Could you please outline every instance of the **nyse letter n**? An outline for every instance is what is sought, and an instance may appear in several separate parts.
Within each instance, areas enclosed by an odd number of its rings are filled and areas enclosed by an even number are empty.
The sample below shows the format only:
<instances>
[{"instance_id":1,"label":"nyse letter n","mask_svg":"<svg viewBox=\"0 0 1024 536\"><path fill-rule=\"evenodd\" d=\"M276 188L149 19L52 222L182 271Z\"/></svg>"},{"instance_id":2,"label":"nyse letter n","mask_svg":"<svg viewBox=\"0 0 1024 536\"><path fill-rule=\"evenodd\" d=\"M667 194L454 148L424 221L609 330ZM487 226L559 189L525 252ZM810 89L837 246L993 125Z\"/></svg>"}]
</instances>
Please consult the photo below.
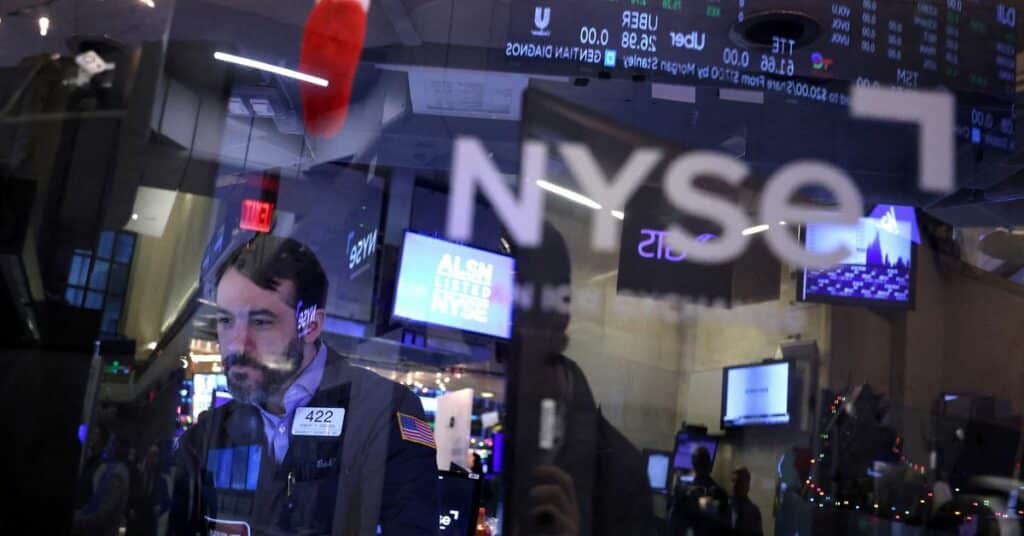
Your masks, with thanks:
<instances>
[{"instance_id":1,"label":"nyse letter n","mask_svg":"<svg viewBox=\"0 0 1024 536\"><path fill-rule=\"evenodd\" d=\"M494 209L498 217L517 244L528 247L537 247L541 240L544 203L543 192L536 183L543 177L547 161L547 147L543 142L528 141L523 144L521 166L519 193L518 197L514 194L478 139L467 137L458 137L454 143L451 183L451 193L447 215L446 235L452 240L465 241L472 239L476 195L478 190Z\"/></svg>"}]
</instances>

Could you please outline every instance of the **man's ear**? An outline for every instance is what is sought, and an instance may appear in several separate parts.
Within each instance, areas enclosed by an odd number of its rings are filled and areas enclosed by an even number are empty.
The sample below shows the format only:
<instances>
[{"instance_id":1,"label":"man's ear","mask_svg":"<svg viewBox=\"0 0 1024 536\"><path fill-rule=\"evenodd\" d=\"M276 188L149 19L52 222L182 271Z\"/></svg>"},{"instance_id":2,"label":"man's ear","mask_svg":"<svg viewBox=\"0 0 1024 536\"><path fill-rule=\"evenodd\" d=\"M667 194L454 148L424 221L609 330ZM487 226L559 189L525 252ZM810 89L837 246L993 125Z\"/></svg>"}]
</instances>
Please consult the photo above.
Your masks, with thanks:
<instances>
[{"instance_id":1,"label":"man's ear","mask_svg":"<svg viewBox=\"0 0 1024 536\"><path fill-rule=\"evenodd\" d=\"M311 323L309 330L303 338L304 342L309 343L313 343L319 339L323 330L326 318L326 314L323 308L318 307L315 312L314 317Z\"/></svg>"}]
</instances>

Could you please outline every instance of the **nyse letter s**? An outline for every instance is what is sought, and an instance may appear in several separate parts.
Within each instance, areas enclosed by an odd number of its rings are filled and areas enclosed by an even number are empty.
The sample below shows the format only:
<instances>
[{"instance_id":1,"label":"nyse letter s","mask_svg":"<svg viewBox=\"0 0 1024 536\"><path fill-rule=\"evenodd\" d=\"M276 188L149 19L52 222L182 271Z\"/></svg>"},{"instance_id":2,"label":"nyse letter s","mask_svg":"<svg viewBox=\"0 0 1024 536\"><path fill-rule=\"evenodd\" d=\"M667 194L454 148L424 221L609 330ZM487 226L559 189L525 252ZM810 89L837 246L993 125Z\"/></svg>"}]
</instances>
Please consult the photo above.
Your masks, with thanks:
<instances>
[{"instance_id":1,"label":"nyse letter s","mask_svg":"<svg viewBox=\"0 0 1024 536\"><path fill-rule=\"evenodd\" d=\"M690 261L705 264L714 264L727 262L739 256L747 246L748 238L742 235L743 229L749 227L750 221L741 209L728 200L711 194L696 187L695 180L702 176L713 177L726 182L731 186L738 186L750 171L745 163L726 155L708 151L695 151L676 158L669 166L666 172L664 187L666 199L682 212L715 222L723 228L718 239L705 242L699 241L697 236L675 224L669 227L668 243L671 248L686 255Z\"/></svg>"}]
</instances>

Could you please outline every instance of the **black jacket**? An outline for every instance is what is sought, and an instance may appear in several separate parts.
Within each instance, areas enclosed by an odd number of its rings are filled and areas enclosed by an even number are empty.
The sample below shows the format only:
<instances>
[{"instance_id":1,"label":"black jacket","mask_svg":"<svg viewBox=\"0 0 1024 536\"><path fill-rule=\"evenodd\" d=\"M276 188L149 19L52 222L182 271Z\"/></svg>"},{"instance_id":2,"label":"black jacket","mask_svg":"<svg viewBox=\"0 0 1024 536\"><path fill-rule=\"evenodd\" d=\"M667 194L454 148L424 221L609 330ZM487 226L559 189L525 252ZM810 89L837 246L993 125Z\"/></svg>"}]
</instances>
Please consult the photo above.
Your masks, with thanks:
<instances>
[{"instance_id":1,"label":"black jacket","mask_svg":"<svg viewBox=\"0 0 1024 536\"><path fill-rule=\"evenodd\" d=\"M378 524L383 535L435 535L438 527L438 485L435 450L421 443L403 439L398 414L424 419L422 407L417 397L405 387L349 363L329 348L322 382L307 407L346 408L341 437L292 436L286 456L279 465L268 452L261 414L254 406L234 401L204 413L178 444L170 526L173 534L209 534L212 528L230 534L328 534L349 536L376 535Z\"/></svg>"}]
</instances>

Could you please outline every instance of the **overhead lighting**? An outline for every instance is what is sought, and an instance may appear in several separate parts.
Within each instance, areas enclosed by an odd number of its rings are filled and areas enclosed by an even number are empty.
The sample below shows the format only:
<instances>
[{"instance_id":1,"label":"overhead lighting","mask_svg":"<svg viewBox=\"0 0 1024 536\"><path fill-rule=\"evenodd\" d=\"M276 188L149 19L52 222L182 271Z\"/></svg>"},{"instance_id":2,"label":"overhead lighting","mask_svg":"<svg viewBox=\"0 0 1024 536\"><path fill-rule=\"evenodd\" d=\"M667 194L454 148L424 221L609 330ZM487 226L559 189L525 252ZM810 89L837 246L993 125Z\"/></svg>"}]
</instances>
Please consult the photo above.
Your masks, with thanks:
<instances>
[{"instance_id":1,"label":"overhead lighting","mask_svg":"<svg viewBox=\"0 0 1024 536\"><path fill-rule=\"evenodd\" d=\"M572 201L588 207L595 210L601 210L602 206L593 200L583 195L576 192L544 180L537 180L537 185L543 189Z\"/></svg>"},{"instance_id":2,"label":"overhead lighting","mask_svg":"<svg viewBox=\"0 0 1024 536\"><path fill-rule=\"evenodd\" d=\"M221 362L221 355L217 354L191 354L190 358L193 362L200 363L217 363Z\"/></svg>"},{"instance_id":3,"label":"overhead lighting","mask_svg":"<svg viewBox=\"0 0 1024 536\"><path fill-rule=\"evenodd\" d=\"M779 221L779 225L785 226L786 225L786 221Z\"/></svg>"},{"instance_id":4,"label":"overhead lighting","mask_svg":"<svg viewBox=\"0 0 1024 536\"><path fill-rule=\"evenodd\" d=\"M616 210L611 210L611 215L616 218L620 220L624 220L624 212Z\"/></svg>"},{"instance_id":5,"label":"overhead lighting","mask_svg":"<svg viewBox=\"0 0 1024 536\"><path fill-rule=\"evenodd\" d=\"M492 398L494 397L494 393L484 391L486 392L481 392L480 395L483 398L488 398L486 399Z\"/></svg>"},{"instance_id":6,"label":"overhead lighting","mask_svg":"<svg viewBox=\"0 0 1024 536\"><path fill-rule=\"evenodd\" d=\"M214 53L214 58L218 60L248 67L313 84L322 87L327 87L329 82L325 79L267 63L218 51Z\"/></svg>"},{"instance_id":7,"label":"overhead lighting","mask_svg":"<svg viewBox=\"0 0 1024 536\"><path fill-rule=\"evenodd\" d=\"M134 212L131 216L131 218L133 221L137 221L139 218L139 214L135 213Z\"/></svg>"},{"instance_id":8,"label":"overhead lighting","mask_svg":"<svg viewBox=\"0 0 1024 536\"><path fill-rule=\"evenodd\" d=\"M742 235L747 236L763 232L769 229L770 225L766 224L762 224L747 228L742 231Z\"/></svg>"},{"instance_id":9,"label":"overhead lighting","mask_svg":"<svg viewBox=\"0 0 1024 536\"><path fill-rule=\"evenodd\" d=\"M150 8L155 8L155 4L153 0L140 0L140 3Z\"/></svg>"},{"instance_id":10,"label":"overhead lighting","mask_svg":"<svg viewBox=\"0 0 1024 536\"><path fill-rule=\"evenodd\" d=\"M38 17L39 32L41 36L46 36L49 30L51 22L49 18L45 16Z\"/></svg>"}]
</instances>

